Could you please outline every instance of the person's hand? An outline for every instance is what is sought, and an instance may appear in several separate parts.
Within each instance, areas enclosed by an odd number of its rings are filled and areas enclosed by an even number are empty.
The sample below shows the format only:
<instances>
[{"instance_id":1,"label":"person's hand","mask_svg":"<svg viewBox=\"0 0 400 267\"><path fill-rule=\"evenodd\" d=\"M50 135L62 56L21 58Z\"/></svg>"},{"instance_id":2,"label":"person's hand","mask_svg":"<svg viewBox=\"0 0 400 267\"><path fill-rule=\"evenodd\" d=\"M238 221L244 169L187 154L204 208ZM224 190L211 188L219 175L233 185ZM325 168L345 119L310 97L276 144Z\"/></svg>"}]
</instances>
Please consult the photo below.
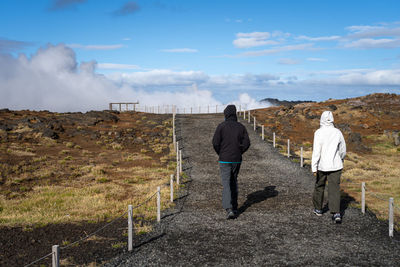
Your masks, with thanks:
<instances>
[{"instance_id":1,"label":"person's hand","mask_svg":"<svg viewBox=\"0 0 400 267\"><path fill-rule=\"evenodd\" d=\"M316 178L317 175L317 172L313 172L313 174Z\"/></svg>"}]
</instances>

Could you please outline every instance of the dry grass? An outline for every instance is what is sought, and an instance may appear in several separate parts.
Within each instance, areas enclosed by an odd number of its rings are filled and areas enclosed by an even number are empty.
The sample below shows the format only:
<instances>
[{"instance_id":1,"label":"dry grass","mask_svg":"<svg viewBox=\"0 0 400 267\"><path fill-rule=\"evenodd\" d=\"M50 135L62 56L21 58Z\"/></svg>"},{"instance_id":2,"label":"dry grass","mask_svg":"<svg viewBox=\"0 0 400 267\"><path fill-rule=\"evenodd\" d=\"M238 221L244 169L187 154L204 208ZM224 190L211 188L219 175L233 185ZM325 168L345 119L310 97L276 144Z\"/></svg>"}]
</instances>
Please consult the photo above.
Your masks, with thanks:
<instances>
[{"instance_id":1,"label":"dry grass","mask_svg":"<svg viewBox=\"0 0 400 267\"><path fill-rule=\"evenodd\" d=\"M103 132L97 140L90 141L76 138L72 140L65 139L55 140L45 137L40 134L32 136L36 143L5 143L0 146L0 158L13 157L13 161L0 164L0 176L4 182L1 188L0 201L0 226L39 226L56 223L71 223L84 221L95 222L114 219L126 212L129 204L136 206L142 203L155 193L158 186L161 186L162 210L171 206L169 195L169 176L174 173L175 156L173 146L169 137L171 130L171 119L160 121L159 125L154 121L140 115L135 115L142 120L136 118L133 122L141 121L141 125L135 131L143 131L138 135L144 142L137 145L131 143L134 138L116 141L108 132ZM134 216L148 220L156 218L156 199L154 196L148 203L134 210ZM135 126L132 121L131 115L121 114L122 120L116 125L112 125L112 130L130 133ZM141 233L151 230L151 225L137 225L135 229ZM160 132L160 137L154 139L145 134L152 131ZM29 132L28 128L21 126L16 132Z\"/></svg>"}]
</instances>

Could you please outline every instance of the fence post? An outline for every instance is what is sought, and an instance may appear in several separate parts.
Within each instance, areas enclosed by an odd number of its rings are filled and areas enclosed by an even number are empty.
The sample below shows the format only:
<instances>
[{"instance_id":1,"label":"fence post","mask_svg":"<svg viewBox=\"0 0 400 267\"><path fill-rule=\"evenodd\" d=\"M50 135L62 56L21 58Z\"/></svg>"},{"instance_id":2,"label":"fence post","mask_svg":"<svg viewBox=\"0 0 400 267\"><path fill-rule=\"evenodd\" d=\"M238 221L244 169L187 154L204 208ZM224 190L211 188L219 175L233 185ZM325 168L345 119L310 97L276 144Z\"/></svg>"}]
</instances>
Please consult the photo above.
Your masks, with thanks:
<instances>
[{"instance_id":1,"label":"fence post","mask_svg":"<svg viewBox=\"0 0 400 267\"><path fill-rule=\"evenodd\" d=\"M59 267L59 259L60 261L59 254L59 245L53 245L52 248L52 267Z\"/></svg>"},{"instance_id":2,"label":"fence post","mask_svg":"<svg viewBox=\"0 0 400 267\"><path fill-rule=\"evenodd\" d=\"M262 125L262 140L266 139L265 138L264 131L264 125Z\"/></svg>"},{"instance_id":3,"label":"fence post","mask_svg":"<svg viewBox=\"0 0 400 267\"><path fill-rule=\"evenodd\" d=\"M182 171L182 150L179 150L179 169L181 173Z\"/></svg>"},{"instance_id":4,"label":"fence post","mask_svg":"<svg viewBox=\"0 0 400 267\"><path fill-rule=\"evenodd\" d=\"M273 145L274 149L276 145L275 138L275 132L273 132Z\"/></svg>"},{"instance_id":5,"label":"fence post","mask_svg":"<svg viewBox=\"0 0 400 267\"><path fill-rule=\"evenodd\" d=\"M128 251L132 251L133 247L133 213L133 209L132 205L128 205Z\"/></svg>"},{"instance_id":6,"label":"fence post","mask_svg":"<svg viewBox=\"0 0 400 267\"><path fill-rule=\"evenodd\" d=\"M300 158L300 167L303 167L303 147L301 147Z\"/></svg>"},{"instance_id":7,"label":"fence post","mask_svg":"<svg viewBox=\"0 0 400 267\"><path fill-rule=\"evenodd\" d=\"M246 117L246 111L244 111L243 114L243 118L245 121Z\"/></svg>"},{"instance_id":8,"label":"fence post","mask_svg":"<svg viewBox=\"0 0 400 267\"><path fill-rule=\"evenodd\" d=\"M290 155L290 139L288 139L287 142L287 156L289 159Z\"/></svg>"},{"instance_id":9,"label":"fence post","mask_svg":"<svg viewBox=\"0 0 400 267\"><path fill-rule=\"evenodd\" d=\"M364 215L365 213L365 182L362 182L361 189L362 192L361 197L361 210Z\"/></svg>"},{"instance_id":10,"label":"fence post","mask_svg":"<svg viewBox=\"0 0 400 267\"><path fill-rule=\"evenodd\" d=\"M390 198L389 199L389 237L393 237L394 227L394 198L392 197Z\"/></svg>"},{"instance_id":11,"label":"fence post","mask_svg":"<svg viewBox=\"0 0 400 267\"><path fill-rule=\"evenodd\" d=\"M255 132L256 130L256 118L254 115L253 119L253 123L254 125L253 126Z\"/></svg>"},{"instance_id":12,"label":"fence post","mask_svg":"<svg viewBox=\"0 0 400 267\"><path fill-rule=\"evenodd\" d=\"M248 123L252 122L251 121L251 118L250 109L248 112Z\"/></svg>"},{"instance_id":13,"label":"fence post","mask_svg":"<svg viewBox=\"0 0 400 267\"><path fill-rule=\"evenodd\" d=\"M172 174L171 173L170 180L170 201L173 202L174 200L174 187L173 183L174 183L173 179L174 175Z\"/></svg>"},{"instance_id":14,"label":"fence post","mask_svg":"<svg viewBox=\"0 0 400 267\"><path fill-rule=\"evenodd\" d=\"M176 141L175 126L175 112L173 115L173 140L174 148L176 151Z\"/></svg>"},{"instance_id":15,"label":"fence post","mask_svg":"<svg viewBox=\"0 0 400 267\"><path fill-rule=\"evenodd\" d=\"M161 202L160 187L161 186L157 187L157 222L160 222L161 218L161 214L160 210Z\"/></svg>"}]
</instances>

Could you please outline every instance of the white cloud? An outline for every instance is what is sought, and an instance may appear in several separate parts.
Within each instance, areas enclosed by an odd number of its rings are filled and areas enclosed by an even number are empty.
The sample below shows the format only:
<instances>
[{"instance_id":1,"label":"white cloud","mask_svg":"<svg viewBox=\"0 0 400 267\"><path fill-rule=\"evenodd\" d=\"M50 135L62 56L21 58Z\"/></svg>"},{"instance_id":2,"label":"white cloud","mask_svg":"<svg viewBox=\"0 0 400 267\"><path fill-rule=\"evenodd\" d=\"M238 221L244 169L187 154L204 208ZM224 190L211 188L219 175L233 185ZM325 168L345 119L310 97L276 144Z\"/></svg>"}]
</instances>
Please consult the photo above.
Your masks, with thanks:
<instances>
[{"instance_id":1,"label":"white cloud","mask_svg":"<svg viewBox=\"0 0 400 267\"><path fill-rule=\"evenodd\" d=\"M241 48L247 48L260 46L269 45L275 45L280 43L274 40L269 40L270 36L272 35L268 32L253 32L251 33L237 33L236 35L237 39L234 40L233 43L236 47Z\"/></svg>"},{"instance_id":2,"label":"white cloud","mask_svg":"<svg viewBox=\"0 0 400 267\"><path fill-rule=\"evenodd\" d=\"M328 60L323 58L317 58L311 57L306 59L307 61L320 62L325 62Z\"/></svg>"},{"instance_id":3,"label":"white cloud","mask_svg":"<svg viewBox=\"0 0 400 267\"><path fill-rule=\"evenodd\" d=\"M305 50L312 49L313 45L314 44L298 44L296 45L290 45L278 47L274 47L274 48L257 51L251 51L242 53L235 56L229 56L232 57L255 57L262 56L284 52L300 50Z\"/></svg>"},{"instance_id":4,"label":"white cloud","mask_svg":"<svg viewBox=\"0 0 400 267\"><path fill-rule=\"evenodd\" d=\"M197 49L185 48L177 48L173 49L162 49L161 52L174 53L197 53L198 51Z\"/></svg>"},{"instance_id":5,"label":"white cloud","mask_svg":"<svg viewBox=\"0 0 400 267\"><path fill-rule=\"evenodd\" d=\"M111 79L120 83L125 83L135 87L162 86L189 86L193 84L201 84L206 82L209 78L209 76L203 72L199 71L184 71L176 72L171 70L161 69L157 69L145 72L123 73L120 74L116 73L107 76Z\"/></svg>"},{"instance_id":6,"label":"white cloud","mask_svg":"<svg viewBox=\"0 0 400 267\"><path fill-rule=\"evenodd\" d=\"M341 36L335 36L337 35L331 36L314 37L310 37L302 35L302 36L297 37L297 39L311 41L333 41L341 39Z\"/></svg>"},{"instance_id":7,"label":"white cloud","mask_svg":"<svg viewBox=\"0 0 400 267\"><path fill-rule=\"evenodd\" d=\"M100 69L117 69L119 70L124 69L128 70L139 69L141 68L137 65L127 64L106 63L98 63L97 66Z\"/></svg>"},{"instance_id":8,"label":"white cloud","mask_svg":"<svg viewBox=\"0 0 400 267\"><path fill-rule=\"evenodd\" d=\"M365 39L361 39L347 43L343 47L350 48L373 49L376 48L396 48L400 47L400 39L381 39L363 38Z\"/></svg>"},{"instance_id":9,"label":"white cloud","mask_svg":"<svg viewBox=\"0 0 400 267\"><path fill-rule=\"evenodd\" d=\"M114 50L119 49L125 46L121 44L109 45L91 45L73 44L67 44L68 47L80 49L89 50Z\"/></svg>"},{"instance_id":10,"label":"white cloud","mask_svg":"<svg viewBox=\"0 0 400 267\"><path fill-rule=\"evenodd\" d=\"M290 58L282 58L278 60L278 63L284 65L294 65L302 63L298 60Z\"/></svg>"}]
</instances>

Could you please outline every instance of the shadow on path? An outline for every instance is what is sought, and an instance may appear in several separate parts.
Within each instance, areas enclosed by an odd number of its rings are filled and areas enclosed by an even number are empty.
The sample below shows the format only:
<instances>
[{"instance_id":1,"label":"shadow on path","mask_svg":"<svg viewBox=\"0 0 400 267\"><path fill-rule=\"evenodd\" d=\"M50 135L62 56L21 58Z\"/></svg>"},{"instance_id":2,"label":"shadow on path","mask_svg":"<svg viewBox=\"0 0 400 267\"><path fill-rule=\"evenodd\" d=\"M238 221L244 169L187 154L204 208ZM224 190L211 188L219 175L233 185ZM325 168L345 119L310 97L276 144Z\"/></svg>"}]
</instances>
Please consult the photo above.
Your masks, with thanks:
<instances>
[{"instance_id":1,"label":"shadow on path","mask_svg":"<svg viewBox=\"0 0 400 267\"><path fill-rule=\"evenodd\" d=\"M256 204L261 202L269 198L270 198L274 197L278 195L278 191L275 190L276 186L268 186L261 190L248 194L250 195L247 195L247 199L243 204L238 210L238 216L243 213L250 207L254 204Z\"/></svg>"}]
</instances>

